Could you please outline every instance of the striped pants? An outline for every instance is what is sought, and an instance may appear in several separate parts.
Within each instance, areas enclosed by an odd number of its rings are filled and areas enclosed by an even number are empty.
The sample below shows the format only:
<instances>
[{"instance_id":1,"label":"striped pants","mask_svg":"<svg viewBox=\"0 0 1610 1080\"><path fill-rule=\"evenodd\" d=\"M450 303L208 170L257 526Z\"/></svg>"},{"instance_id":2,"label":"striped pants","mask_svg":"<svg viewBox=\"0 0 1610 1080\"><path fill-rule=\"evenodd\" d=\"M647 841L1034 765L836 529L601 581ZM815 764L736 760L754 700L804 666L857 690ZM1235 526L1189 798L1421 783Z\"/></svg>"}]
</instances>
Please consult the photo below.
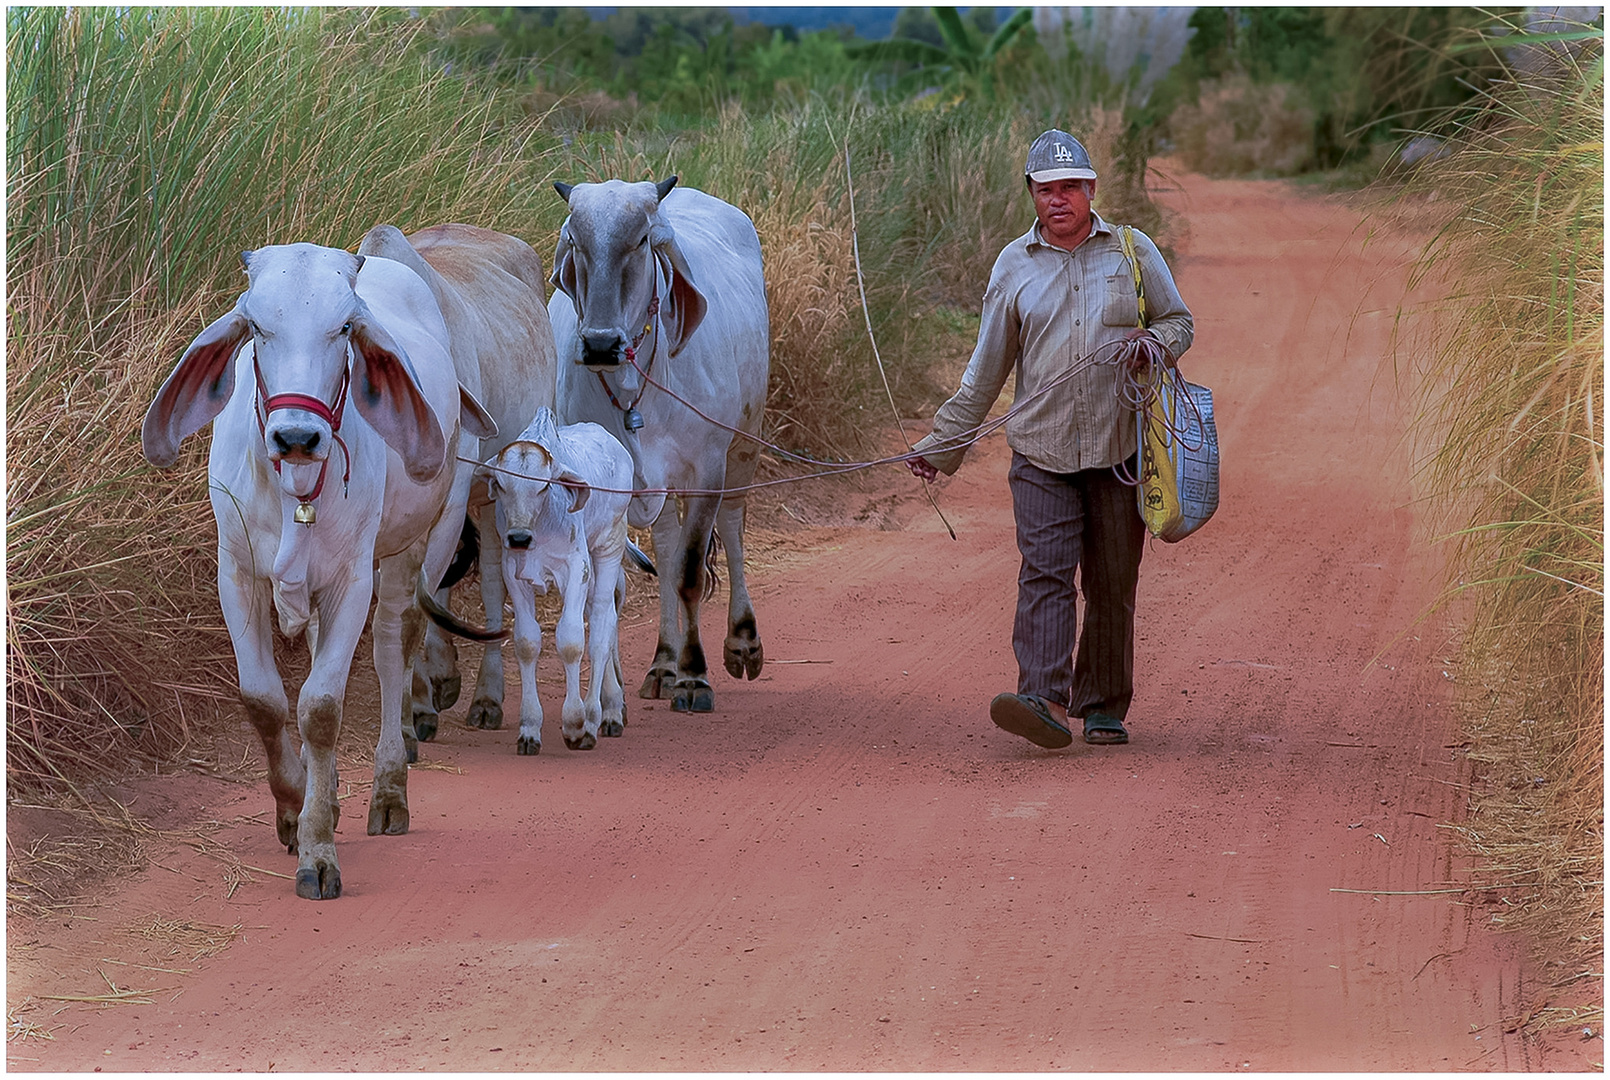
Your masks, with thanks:
<instances>
[{"instance_id":1,"label":"striped pants","mask_svg":"<svg viewBox=\"0 0 1610 1080\"><path fill-rule=\"evenodd\" d=\"M1022 563L1012 641L1020 672L1018 690L1065 706L1075 721L1097 711L1123 720L1133 697L1134 606L1146 530L1137 509L1135 489L1122 483L1107 466L1063 475L1042 470L1014 451L1009 476ZM1077 631L1076 570L1086 598L1085 626L1074 653Z\"/></svg>"}]
</instances>

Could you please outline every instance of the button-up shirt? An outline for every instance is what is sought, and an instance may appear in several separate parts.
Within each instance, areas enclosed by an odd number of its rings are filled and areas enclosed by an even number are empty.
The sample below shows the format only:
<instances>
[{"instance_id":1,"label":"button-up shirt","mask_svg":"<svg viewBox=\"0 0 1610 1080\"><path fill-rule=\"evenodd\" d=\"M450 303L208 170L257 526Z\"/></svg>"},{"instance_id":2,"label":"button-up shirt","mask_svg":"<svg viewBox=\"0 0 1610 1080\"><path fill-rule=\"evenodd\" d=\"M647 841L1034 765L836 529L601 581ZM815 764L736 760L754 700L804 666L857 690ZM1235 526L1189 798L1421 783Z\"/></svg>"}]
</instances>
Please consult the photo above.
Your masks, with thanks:
<instances>
[{"instance_id":1,"label":"button-up shirt","mask_svg":"<svg viewBox=\"0 0 1610 1080\"><path fill-rule=\"evenodd\" d=\"M934 467L950 475L960 466L968 441L985 418L1015 368L1015 411L1006 424L1008 444L1037 467L1059 474L1112 465L1132 457L1137 447L1135 416L1120 400L1120 351L1125 335L1136 327L1138 307L1133 272L1116 229L1093 213L1092 235L1070 252L1041 240L1039 222L1003 250L993 268L983 302L980 335L957 392L936 411L932 433L914 446ZM1132 236L1142 275L1149 331L1176 361L1193 343L1193 320L1155 243L1137 229ZM1056 385L1050 385L1082 364L1082 370Z\"/></svg>"}]
</instances>

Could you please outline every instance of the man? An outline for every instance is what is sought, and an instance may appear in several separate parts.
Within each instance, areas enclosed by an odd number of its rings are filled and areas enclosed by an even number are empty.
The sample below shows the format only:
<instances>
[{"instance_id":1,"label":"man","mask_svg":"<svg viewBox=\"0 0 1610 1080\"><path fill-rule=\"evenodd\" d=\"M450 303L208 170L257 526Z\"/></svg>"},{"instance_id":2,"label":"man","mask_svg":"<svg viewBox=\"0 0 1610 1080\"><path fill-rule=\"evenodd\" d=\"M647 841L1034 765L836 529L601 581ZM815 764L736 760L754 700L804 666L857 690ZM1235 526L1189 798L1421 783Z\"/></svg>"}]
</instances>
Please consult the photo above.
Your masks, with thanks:
<instances>
[{"instance_id":1,"label":"man","mask_svg":"<svg viewBox=\"0 0 1610 1080\"><path fill-rule=\"evenodd\" d=\"M1136 230L1132 235L1144 287L1147 327L1140 330L1134 275L1117 230L1090 209L1098 178L1084 147L1069 134L1053 128L1036 139L1028 153L1024 174L1038 219L1027 233L1006 246L994 265L984 300L978 341L957 393L937 410L932 433L916 444L910 470L926 481L956 471L971 440L1015 368L1015 406L1006 428L1013 457L1009 472L1021 565L1012 643L1019 667L1018 690L996 696L989 709L995 725L1049 749L1069 746L1075 721L1088 744L1127 743L1124 721L1133 695L1134 602L1145 533L1134 489L1118 475L1136 476L1136 418L1119 397L1125 370L1138 373L1149 361L1134 340L1147 335L1161 346L1163 361L1171 368L1193 341L1193 321L1154 242ZM1086 597L1085 626L1073 661L1077 624L1076 569Z\"/></svg>"}]
</instances>

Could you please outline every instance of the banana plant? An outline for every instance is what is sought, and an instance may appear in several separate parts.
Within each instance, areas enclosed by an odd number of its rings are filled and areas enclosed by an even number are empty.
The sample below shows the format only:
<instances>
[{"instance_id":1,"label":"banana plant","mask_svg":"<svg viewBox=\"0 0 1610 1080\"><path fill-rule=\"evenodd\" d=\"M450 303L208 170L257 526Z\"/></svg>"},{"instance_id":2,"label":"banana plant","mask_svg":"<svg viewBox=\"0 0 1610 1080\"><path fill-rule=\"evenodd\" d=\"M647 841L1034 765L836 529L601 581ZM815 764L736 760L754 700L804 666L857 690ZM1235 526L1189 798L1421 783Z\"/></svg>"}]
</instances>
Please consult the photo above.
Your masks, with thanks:
<instances>
[{"instance_id":1,"label":"banana plant","mask_svg":"<svg viewBox=\"0 0 1610 1080\"><path fill-rule=\"evenodd\" d=\"M877 62L900 62L912 65L920 72L931 72L947 80L958 79L966 85L976 86L987 99L994 97L995 63L1002 52L1032 20L1032 9L1020 8L980 47L954 7L933 7L933 11L946 47L906 38L898 38L851 47L845 51L852 57Z\"/></svg>"}]
</instances>

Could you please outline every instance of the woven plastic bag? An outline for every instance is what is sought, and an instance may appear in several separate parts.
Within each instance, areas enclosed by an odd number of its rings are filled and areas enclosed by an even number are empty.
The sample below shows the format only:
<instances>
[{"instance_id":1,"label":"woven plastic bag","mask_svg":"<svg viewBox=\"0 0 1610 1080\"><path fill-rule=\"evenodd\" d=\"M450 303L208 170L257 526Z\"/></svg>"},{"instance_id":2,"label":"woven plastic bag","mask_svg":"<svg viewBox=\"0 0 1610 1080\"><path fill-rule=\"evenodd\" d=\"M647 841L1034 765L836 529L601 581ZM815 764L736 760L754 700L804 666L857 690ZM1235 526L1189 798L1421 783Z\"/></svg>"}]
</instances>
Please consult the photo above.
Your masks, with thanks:
<instances>
[{"instance_id":1,"label":"woven plastic bag","mask_svg":"<svg viewBox=\"0 0 1610 1080\"><path fill-rule=\"evenodd\" d=\"M1153 364L1144 379L1156 392L1148 394L1146 408L1139 414L1140 482L1137 491L1139 509L1147 530L1166 542L1175 543L1199 529L1215 512L1219 499L1219 453L1211 390L1187 381L1175 370Z\"/></svg>"}]
</instances>

